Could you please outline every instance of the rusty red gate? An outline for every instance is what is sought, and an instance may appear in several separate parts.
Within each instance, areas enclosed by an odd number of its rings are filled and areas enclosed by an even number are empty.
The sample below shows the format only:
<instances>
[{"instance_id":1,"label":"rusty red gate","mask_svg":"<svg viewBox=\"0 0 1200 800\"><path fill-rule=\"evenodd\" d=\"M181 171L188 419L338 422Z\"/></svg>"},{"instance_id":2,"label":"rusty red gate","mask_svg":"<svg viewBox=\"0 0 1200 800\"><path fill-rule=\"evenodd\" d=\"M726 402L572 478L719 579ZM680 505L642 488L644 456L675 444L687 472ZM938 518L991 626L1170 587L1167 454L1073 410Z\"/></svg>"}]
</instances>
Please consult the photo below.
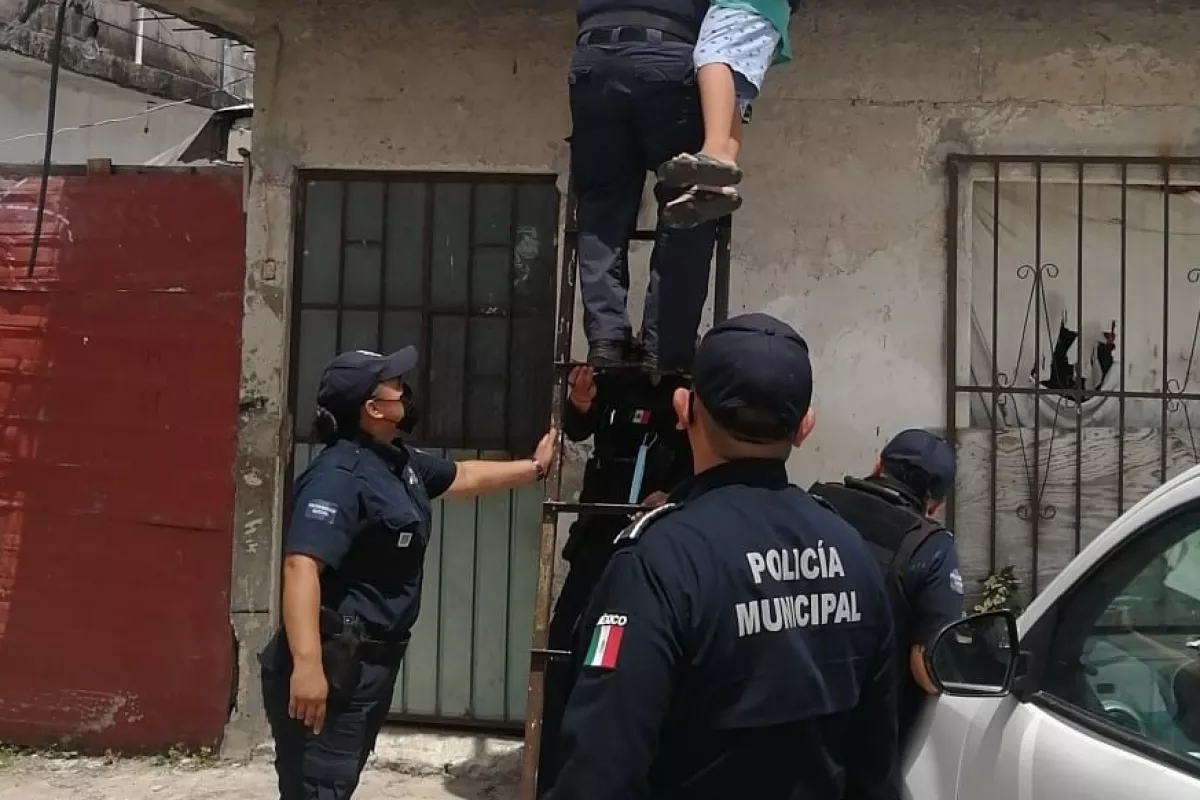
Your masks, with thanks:
<instances>
[{"instance_id":1,"label":"rusty red gate","mask_svg":"<svg viewBox=\"0 0 1200 800\"><path fill-rule=\"evenodd\" d=\"M241 172L225 170L130 169L89 175L84 169L56 169L50 179L36 269L27 277L40 178L28 170L0 167L0 741L37 745L60 742L86 750L146 751L174 746L217 745L228 714L235 673L229 603L245 230Z\"/></svg>"}]
</instances>

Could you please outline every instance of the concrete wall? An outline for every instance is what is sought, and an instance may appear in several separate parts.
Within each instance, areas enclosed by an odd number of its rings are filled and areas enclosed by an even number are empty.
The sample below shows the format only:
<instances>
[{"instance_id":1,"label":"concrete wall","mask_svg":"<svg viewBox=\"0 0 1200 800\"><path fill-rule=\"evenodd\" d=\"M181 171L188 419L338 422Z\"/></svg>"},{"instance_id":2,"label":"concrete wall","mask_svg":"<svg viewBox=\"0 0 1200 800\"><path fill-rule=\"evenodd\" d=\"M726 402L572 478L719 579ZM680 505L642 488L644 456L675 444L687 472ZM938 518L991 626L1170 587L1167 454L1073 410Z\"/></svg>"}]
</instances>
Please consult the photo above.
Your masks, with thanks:
<instances>
[{"instance_id":1,"label":"concrete wall","mask_svg":"<svg viewBox=\"0 0 1200 800\"><path fill-rule=\"evenodd\" d=\"M206 108L189 105L179 105L145 114L148 109L161 104L160 99L95 79L62 70L60 74L55 129L59 130L134 115L134 119L59 133L54 140L53 163L80 164L91 158L108 158L119 164L141 164L194 134L211 112ZM0 51L0 163L40 163L44 155L49 68L44 62Z\"/></svg>"},{"instance_id":2,"label":"concrete wall","mask_svg":"<svg viewBox=\"0 0 1200 800\"><path fill-rule=\"evenodd\" d=\"M235 102L244 96L253 70L253 57L244 46L217 37L185 21L143 8L139 4L114 0L93 0L71 4L66 12L61 58L64 69L171 100L188 99L216 109ZM59 4L43 0L0 0L0 49L48 62Z\"/></svg>"},{"instance_id":3,"label":"concrete wall","mask_svg":"<svg viewBox=\"0 0 1200 800\"><path fill-rule=\"evenodd\" d=\"M938 426L944 415L944 158L950 152L1181 153L1194 150L1200 130L1195 52L1200 12L1181 2L1017 2L1000 7L984 0L815 0L792 22L796 60L772 74L745 139L746 204L735 221L731 310L764 309L791 321L808 337L816 360L818 432L790 466L797 481L864 470L888 434L905 425ZM307 0L258 18L254 174L250 200L241 436L234 589L235 622L245 646L255 648L269 621L277 587L262 578L276 575L284 437L295 168L302 167L532 170L564 173L568 127L564 74L573 38L572 4L564 0L498 0L401 7L391 3L320 4Z\"/></svg>"}]
</instances>

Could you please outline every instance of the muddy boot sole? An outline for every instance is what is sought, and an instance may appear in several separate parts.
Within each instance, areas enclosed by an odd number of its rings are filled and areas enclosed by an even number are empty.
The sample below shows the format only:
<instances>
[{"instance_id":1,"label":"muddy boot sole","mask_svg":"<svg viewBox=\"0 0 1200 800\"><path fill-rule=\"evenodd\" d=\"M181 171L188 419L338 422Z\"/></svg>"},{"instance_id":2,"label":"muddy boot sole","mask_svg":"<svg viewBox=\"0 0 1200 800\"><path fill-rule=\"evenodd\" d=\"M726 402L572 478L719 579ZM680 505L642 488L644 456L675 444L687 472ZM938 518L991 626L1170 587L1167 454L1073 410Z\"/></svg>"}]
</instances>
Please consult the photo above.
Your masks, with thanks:
<instances>
[{"instance_id":1,"label":"muddy boot sole","mask_svg":"<svg viewBox=\"0 0 1200 800\"><path fill-rule=\"evenodd\" d=\"M660 165L656 173L658 179L666 185L680 187L697 186L723 187L737 185L742 179L743 171L735 165L723 163L705 156L693 157L678 156Z\"/></svg>"}]
</instances>

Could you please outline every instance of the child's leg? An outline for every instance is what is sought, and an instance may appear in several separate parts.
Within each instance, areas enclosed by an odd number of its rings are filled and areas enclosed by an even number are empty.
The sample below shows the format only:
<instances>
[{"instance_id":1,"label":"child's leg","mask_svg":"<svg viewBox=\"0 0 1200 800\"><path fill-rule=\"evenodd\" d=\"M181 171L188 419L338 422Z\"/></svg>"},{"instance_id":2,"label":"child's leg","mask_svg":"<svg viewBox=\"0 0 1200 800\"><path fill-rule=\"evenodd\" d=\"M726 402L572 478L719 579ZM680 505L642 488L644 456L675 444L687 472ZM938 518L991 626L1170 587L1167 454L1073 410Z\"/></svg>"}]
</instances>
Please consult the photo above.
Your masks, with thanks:
<instances>
[{"instance_id":1,"label":"child's leg","mask_svg":"<svg viewBox=\"0 0 1200 800\"><path fill-rule=\"evenodd\" d=\"M697 73L705 135L701 152L725 163L736 163L738 144L734 138L734 130L740 131L740 122L733 70L726 63L709 63L700 67Z\"/></svg>"},{"instance_id":2,"label":"child's leg","mask_svg":"<svg viewBox=\"0 0 1200 800\"><path fill-rule=\"evenodd\" d=\"M737 102L738 107L732 117L729 135L730 161L736 163L741 150L742 138L742 127L744 116L742 109L743 104L740 100Z\"/></svg>"},{"instance_id":3,"label":"child's leg","mask_svg":"<svg viewBox=\"0 0 1200 800\"><path fill-rule=\"evenodd\" d=\"M658 173L660 180L672 185L721 187L734 185L741 180L742 174L736 163L740 149L741 122L745 107L757 94L767 69L774 58L780 39L771 22L758 14L740 7L713 6L706 16L694 54L705 132L703 147L697 155L683 154L663 164Z\"/></svg>"}]
</instances>

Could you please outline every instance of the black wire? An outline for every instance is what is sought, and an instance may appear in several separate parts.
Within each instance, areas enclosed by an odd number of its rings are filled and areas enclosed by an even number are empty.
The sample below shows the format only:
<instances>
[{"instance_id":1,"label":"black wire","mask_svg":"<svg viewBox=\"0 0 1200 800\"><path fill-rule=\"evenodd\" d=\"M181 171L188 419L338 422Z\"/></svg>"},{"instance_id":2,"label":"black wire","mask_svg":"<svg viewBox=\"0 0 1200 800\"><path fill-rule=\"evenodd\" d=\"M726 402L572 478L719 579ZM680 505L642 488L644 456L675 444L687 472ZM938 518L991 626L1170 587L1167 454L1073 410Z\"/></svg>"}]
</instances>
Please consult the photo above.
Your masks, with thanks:
<instances>
[{"instance_id":1,"label":"black wire","mask_svg":"<svg viewBox=\"0 0 1200 800\"><path fill-rule=\"evenodd\" d=\"M50 62L51 68L47 116L47 130L34 231L26 277L32 277L35 269L44 217L47 189L50 175L53 147L57 94L60 70L62 45L67 7L67 2L61 2L58 9L54 36L51 46Z\"/></svg>"}]
</instances>

